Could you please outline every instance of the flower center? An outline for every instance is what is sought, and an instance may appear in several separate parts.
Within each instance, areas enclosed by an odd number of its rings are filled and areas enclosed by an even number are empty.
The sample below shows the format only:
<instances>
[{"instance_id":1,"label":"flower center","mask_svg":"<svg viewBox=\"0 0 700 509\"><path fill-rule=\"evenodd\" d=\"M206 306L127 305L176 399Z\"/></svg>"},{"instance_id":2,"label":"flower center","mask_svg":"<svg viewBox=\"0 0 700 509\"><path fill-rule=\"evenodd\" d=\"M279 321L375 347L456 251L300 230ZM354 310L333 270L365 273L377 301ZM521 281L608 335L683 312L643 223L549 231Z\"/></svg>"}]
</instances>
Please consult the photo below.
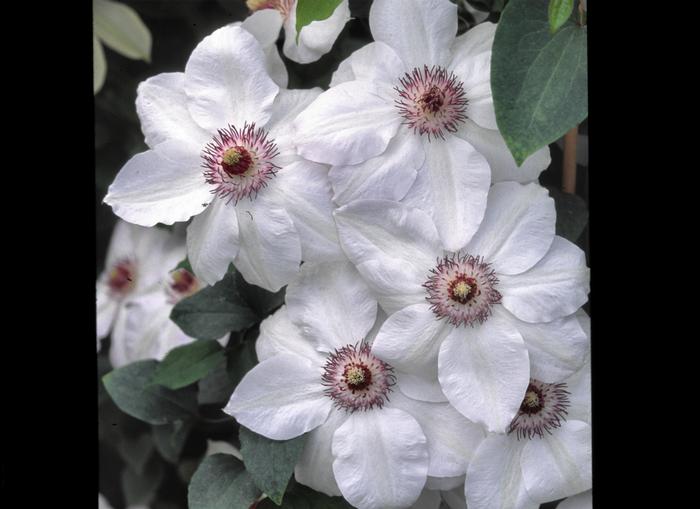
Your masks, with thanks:
<instances>
[{"instance_id":1,"label":"flower center","mask_svg":"<svg viewBox=\"0 0 700 509\"><path fill-rule=\"evenodd\" d=\"M331 353L327 359L322 380L323 385L327 387L325 393L334 401L336 406L352 412L359 410L367 410L377 407L381 408L388 399L388 394L395 383L393 368L373 355L370 346L364 343L360 345L348 345Z\"/></svg>"},{"instance_id":2,"label":"flower center","mask_svg":"<svg viewBox=\"0 0 700 509\"><path fill-rule=\"evenodd\" d=\"M127 259L123 259L114 264L108 274L108 286L113 295L119 296L123 296L129 293L135 285L136 281L136 267L134 261Z\"/></svg>"},{"instance_id":3,"label":"flower center","mask_svg":"<svg viewBox=\"0 0 700 509\"><path fill-rule=\"evenodd\" d=\"M519 410L506 432L509 434L515 432L518 439L523 438L531 439L535 436L543 437L545 432L551 434L551 430L560 427L568 411L570 404L568 397L569 393L566 389L566 383L548 384L535 379L531 379Z\"/></svg>"},{"instance_id":4,"label":"flower center","mask_svg":"<svg viewBox=\"0 0 700 509\"><path fill-rule=\"evenodd\" d=\"M276 9L281 13L283 17L287 18L294 4L294 0L247 0L246 3L247 7L253 12L264 9Z\"/></svg>"},{"instance_id":5,"label":"flower center","mask_svg":"<svg viewBox=\"0 0 700 509\"><path fill-rule=\"evenodd\" d=\"M431 308L439 319L447 318L450 323L456 326L465 325L473 326L476 322L483 323L491 313L491 307L501 302L501 294L495 289L498 280L493 269L479 257L455 254L438 260L437 266L430 271L431 275L423 285L426 289L428 294L426 300L431 304Z\"/></svg>"},{"instance_id":6,"label":"flower center","mask_svg":"<svg viewBox=\"0 0 700 509\"><path fill-rule=\"evenodd\" d=\"M212 192L220 197L236 203L241 199L247 197L251 199L255 198L260 189L267 186L267 182L275 175L280 166L274 165L274 159L278 154L277 147L273 140L268 140L266 131L261 128L256 129L254 124L245 123L242 129L230 125L226 128L219 130L217 135L213 139L204 149L202 153L205 181L214 186Z\"/></svg>"},{"instance_id":7,"label":"flower center","mask_svg":"<svg viewBox=\"0 0 700 509\"><path fill-rule=\"evenodd\" d=\"M201 287L199 280L190 272L187 269L181 268L174 271L170 274L170 281L166 290L170 297L168 300L173 304L178 302L182 299L196 293Z\"/></svg>"},{"instance_id":8,"label":"flower center","mask_svg":"<svg viewBox=\"0 0 700 509\"><path fill-rule=\"evenodd\" d=\"M222 158L222 166L224 170L229 176L240 175L246 172L252 165L252 158L249 153L244 147L236 146L225 151Z\"/></svg>"},{"instance_id":9,"label":"flower center","mask_svg":"<svg viewBox=\"0 0 700 509\"><path fill-rule=\"evenodd\" d=\"M425 65L422 71L416 68L399 79L399 85L395 87L399 97L395 102L401 115L406 119L405 124L421 135L427 134L429 141L431 136L444 139L444 131L456 132L460 124L466 120L466 111L467 101L462 82L458 80L454 73L448 73L443 67L437 66L429 68Z\"/></svg>"}]
</instances>

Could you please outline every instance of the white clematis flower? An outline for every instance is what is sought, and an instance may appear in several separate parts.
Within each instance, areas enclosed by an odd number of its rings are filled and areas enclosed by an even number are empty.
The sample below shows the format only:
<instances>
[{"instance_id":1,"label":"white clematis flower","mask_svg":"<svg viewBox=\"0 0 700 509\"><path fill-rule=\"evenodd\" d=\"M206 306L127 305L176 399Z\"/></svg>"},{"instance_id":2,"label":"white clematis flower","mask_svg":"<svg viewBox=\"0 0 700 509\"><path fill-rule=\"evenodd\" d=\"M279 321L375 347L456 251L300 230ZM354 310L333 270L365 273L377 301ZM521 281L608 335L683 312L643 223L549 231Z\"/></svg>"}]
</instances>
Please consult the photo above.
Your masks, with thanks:
<instances>
[{"instance_id":1,"label":"white clematis flower","mask_svg":"<svg viewBox=\"0 0 700 509\"><path fill-rule=\"evenodd\" d=\"M133 299L127 309L123 335L113 339L109 354L111 365L116 368L138 360L149 359L162 360L172 349L192 342L196 340L183 332L170 318L170 314L176 303L200 290L204 286L186 267L171 271L158 290ZM222 346L226 346L230 333L218 340ZM184 257L185 242L183 236L179 251Z\"/></svg>"},{"instance_id":2,"label":"white clematis flower","mask_svg":"<svg viewBox=\"0 0 700 509\"><path fill-rule=\"evenodd\" d=\"M583 367L574 375L560 383L548 384L535 379L531 380L518 413L509 427L507 434L491 434L480 445L468 469L465 486L466 503L470 509L537 509L541 503L566 497L591 489L590 365L587 354ZM575 314L588 334L590 330L590 321L586 314L581 311Z\"/></svg>"},{"instance_id":3,"label":"white clematis flower","mask_svg":"<svg viewBox=\"0 0 700 509\"><path fill-rule=\"evenodd\" d=\"M184 73L163 73L140 83L136 104L146 142L152 149L135 156L121 169L104 200L123 219L140 225L169 224L195 216L187 231L188 258L197 277L207 284L213 284L223 278L231 261L248 282L276 292L298 272L300 261L342 258L331 215L332 205L326 167L296 156L289 125L292 119L319 94L320 90L283 90L274 83L265 70L265 57L257 40L242 27L228 26L216 31L202 41L190 56Z\"/></svg>"},{"instance_id":4,"label":"white clematis flower","mask_svg":"<svg viewBox=\"0 0 700 509\"><path fill-rule=\"evenodd\" d=\"M531 157L522 168L518 168L497 129L490 86L490 60L495 24L482 23L457 38L457 6L448 0L375 0L370 11L370 27L375 40L354 53L340 65L332 80L330 89L319 96L296 120L298 151L304 158L333 165L329 174L336 204L342 205L356 199L374 199L403 200L426 211L432 218L447 249L460 249L476 230L483 215L490 181L511 180L532 181L549 163L549 152L546 148Z\"/></svg>"},{"instance_id":5,"label":"white clematis flower","mask_svg":"<svg viewBox=\"0 0 700 509\"><path fill-rule=\"evenodd\" d=\"M376 328L377 304L357 271L348 263L304 264L298 278L289 284L286 295L287 305L262 322L256 349L260 363L247 373L234 392L224 411L235 417L239 423L271 439L284 440L310 433L295 472L296 481L332 496L341 495L359 509L408 507L418 499L428 476L458 476L465 472L475 447L485 437L481 427L467 420L447 404L414 401L391 389L395 382L393 367L375 357L370 342Z\"/></svg>"},{"instance_id":6,"label":"white clematis flower","mask_svg":"<svg viewBox=\"0 0 700 509\"><path fill-rule=\"evenodd\" d=\"M558 381L574 372L581 364L587 338L572 315L587 299L590 278L584 254L578 247L555 234L555 205L544 188L534 183L525 185L509 182L494 184L489 193L487 210L479 229L462 250L453 253L445 249L430 218L421 210L385 200L358 200L336 210L335 215L341 246L376 294L381 305L390 316L382 326L373 345L376 355L396 368L399 388L410 397L432 401L448 401L468 419L482 423L491 431L504 432L519 407L531 376L547 382Z\"/></svg>"},{"instance_id":7,"label":"white clematis flower","mask_svg":"<svg viewBox=\"0 0 700 509\"><path fill-rule=\"evenodd\" d=\"M350 19L349 0L343 0L336 8L329 18L312 22L301 29L297 43L296 20L297 0L247 0L246 4L253 14L247 18L245 22L259 27L276 40L281 27L284 27L285 37L283 48L284 53L289 59L302 64L314 62L330 51L335 41L345 25Z\"/></svg>"},{"instance_id":8,"label":"white clematis flower","mask_svg":"<svg viewBox=\"0 0 700 509\"><path fill-rule=\"evenodd\" d=\"M97 348L99 352L101 339L112 333L112 344L125 342L128 308L139 297L158 291L171 270L185 257L184 239L176 233L157 228L145 228L118 221L113 231L106 257L105 268L96 283L97 311Z\"/></svg>"}]
</instances>

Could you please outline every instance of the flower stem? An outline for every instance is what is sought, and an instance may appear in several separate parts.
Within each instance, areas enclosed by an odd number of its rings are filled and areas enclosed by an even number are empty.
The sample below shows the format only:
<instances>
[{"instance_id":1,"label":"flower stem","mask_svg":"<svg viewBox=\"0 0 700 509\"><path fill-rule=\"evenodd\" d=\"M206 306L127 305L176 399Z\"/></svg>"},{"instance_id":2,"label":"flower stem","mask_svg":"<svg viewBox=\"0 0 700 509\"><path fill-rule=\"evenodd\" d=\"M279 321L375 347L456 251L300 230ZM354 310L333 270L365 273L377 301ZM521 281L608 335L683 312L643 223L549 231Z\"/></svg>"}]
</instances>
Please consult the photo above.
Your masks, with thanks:
<instances>
[{"instance_id":1,"label":"flower stem","mask_svg":"<svg viewBox=\"0 0 700 509\"><path fill-rule=\"evenodd\" d=\"M568 193L574 194L576 190L576 173L577 169L576 162L576 148L578 133L578 126L576 126L567 132L564 138L563 172L562 175L562 191Z\"/></svg>"}]
</instances>

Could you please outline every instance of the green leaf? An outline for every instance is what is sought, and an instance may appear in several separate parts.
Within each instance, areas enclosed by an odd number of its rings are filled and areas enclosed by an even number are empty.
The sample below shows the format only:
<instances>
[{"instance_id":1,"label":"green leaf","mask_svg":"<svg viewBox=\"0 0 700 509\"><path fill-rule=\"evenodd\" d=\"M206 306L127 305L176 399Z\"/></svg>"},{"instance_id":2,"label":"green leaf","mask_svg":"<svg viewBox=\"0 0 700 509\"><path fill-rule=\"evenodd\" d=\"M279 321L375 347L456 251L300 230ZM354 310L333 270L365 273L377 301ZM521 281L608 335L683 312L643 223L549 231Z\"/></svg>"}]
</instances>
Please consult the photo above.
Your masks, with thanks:
<instances>
[{"instance_id":1,"label":"green leaf","mask_svg":"<svg viewBox=\"0 0 700 509\"><path fill-rule=\"evenodd\" d=\"M504 9L505 0L468 0L468 3L477 9L482 11L489 12L500 12Z\"/></svg>"},{"instance_id":2,"label":"green leaf","mask_svg":"<svg viewBox=\"0 0 700 509\"><path fill-rule=\"evenodd\" d=\"M94 34L93 37L93 80L94 94L97 94L103 86L106 76L107 66L102 45Z\"/></svg>"},{"instance_id":3,"label":"green leaf","mask_svg":"<svg viewBox=\"0 0 700 509\"><path fill-rule=\"evenodd\" d=\"M194 274L194 271L193 271L190 263L188 258L186 256L186 258L179 262L175 268L174 267L173 271L180 269L184 269L193 274Z\"/></svg>"},{"instance_id":4,"label":"green leaf","mask_svg":"<svg viewBox=\"0 0 700 509\"><path fill-rule=\"evenodd\" d=\"M229 353L229 358L227 370L230 378L233 382L235 388L248 371L250 371L258 362L257 355L255 349L255 340L258 334L257 328L246 334L247 339L234 347Z\"/></svg>"},{"instance_id":5,"label":"green leaf","mask_svg":"<svg viewBox=\"0 0 700 509\"><path fill-rule=\"evenodd\" d=\"M192 388L174 391L158 385L152 385L150 382L157 368L158 362L154 360L144 360L135 362L115 370L109 373L103 377L103 382L107 391L112 399L121 410L136 418L154 425L161 425L178 420L187 420L197 415L196 391Z\"/></svg>"},{"instance_id":6,"label":"green leaf","mask_svg":"<svg viewBox=\"0 0 700 509\"><path fill-rule=\"evenodd\" d=\"M152 40L150 32L136 12L129 6L116 2L105 0L93 0L93 12L94 32L97 37L109 47L128 58L142 60L150 62Z\"/></svg>"},{"instance_id":7,"label":"green leaf","mask_svg":"<svg viewBox=\"0 0 700 509\"><path fill-rule=\"evenodd\" d=\"M121 474L122 487L126 501L127 506L143 506L148 505L152 502L161 483L164 477L163 463L155 457L150 461L143 472L135 472L127 466Z\"/></svg>"},{"instance_id":8,"label":"green leaf","mask_svg":"<svg viewBox=\"0 0 700 509\"><path fill-rule=\"evenodd\" d=\"M117 450L122 458L136 474L142 474L145 466L154 449L154 445L149 434L142 434L137 437L133 437L123 436L116 446Z\"/></svg>"},{"instance_id":9,"label":"green leaf","mask_svg":"<svg viewBox=\"0 0 700 509\"><path fill-rule=\"evenodd\" d=\"M283 441L271 440L242 426L240 426L239 437L241 445L241 453L246 468L261 491L277 504L281 504L286 488L295 466L302 452L307 436L306 434L290 440Z\"/></svg>"},{"instance_id":10,"label":"green leaf","mask_svg":"<svg viewBox=\"0 0 700 509\"><path fill-rule=\"evenodd\" d=\"M233 456L225 454L215 454L205 458L191 478L188 490L188 509L248 509L255 500L259 497L260 493L249 473L245 469L243 463Z\"/></svg>"},{"instance_id":11,"label":"green leaf","mask_svg":"<svg viewBox=\"0 0 700 509\"><path fill-rule=\"evenodd\" d=\"M548 16L550 28L550 32L553 34L569 19L573 10L574 0L549 0Z\"/></svg>"},{"instance_id":12,"label":"green leaf","mask_svg":"<svg viewBox=\"0 0 700 509\"><path fill-rule=\"evenodd\" d=\"M188 335L200 339L219 339L229 332L243 330L258 321L257 316L243 300L238 293L235 282L235 276L231 272L213 286L207 287L177 303L171 312L170 318Z\"/></svg>"},{"instance_id":13,"label":"green leaf","mask_svg":"<svg viewBox=\"0 0 700 509\"><path fill-rule=\"evenodd\" d=\"M586 226L588 221L588 210L586 202L580 196L569 193L565 193L555 188L548 187L549 193L555 202L556 214L556 234L563 237L572 242L576 243Z\"/></svg>"},{"instance_id":14,"label":"green leaf","mask_svg":"<svg viewBox=\"0 0 700 509\"><path fill-rule=\"evenodd\" d=\"M298 44L299 35L303 27L315 21L325 20L331 16L342 0L298 0L296 8L296 40Z\"/></svg>"},{"instance_id":15,"label":"green leaf","mask_svg":"<svg viewBox=\"0 0 700 509\"><path fill-rule=\"evenodd\" d=\"M191 421L183 421L177 420L168 424L153 427L153 442L156 448L163 458L172 463L177 463L183 449L192 426Z\"/></svg>"},{"instance_id":16,"label":"green leaf","mask_svg":"<svg viewBox=\"0 0 700 509\"><path fill-rule=\"evenodd\" d=\"M198 402L201 405L217 404L222 406L228 402L235 388L245 374L257 364L257 357L255 351L255 338L234 345L227 352L227 366L219 366L199 381Z\"/></svg>"},{"instance_id":17,"label":"green leaf","mask_svg":"<svg viewBox=\"0 0 700 509\"><path fill-rule=\"evenodd\" d=\"M152 383L162 385L171 389L178 389L191 384L201 379L218 366L224 363L226 359L223 349L217 341L211 340L203 340L173 348L166 356L156 369Z\"/></svg>"},{"instance_id":18,"label":"green leaf","mask_svg":"<svg viewBox=\"0 0 700 509\"><path fill-rule=\"evenodd\" d=\"M352 506L341 497L331 497L313 490L297 483L288 490L280 507L282 509L352 509ZM270 499L265 499L258 504L256 509L276 509L276 507Z\"/></svg>"},{"instance_id":19,"label":"green leaf","mask_svg":"<svg viewBox=\"0 0 700 509\"><path fill-rule=\"evenodd\" d=\"M284 304L285 293L286 287L284 287L277 292L273 293L255 285L246 282L240 273L236 272L236 286L243 300L256 312L259 317L265 317Z\"/></svg>"},{"instance_id":20,"label":"green leaf","mask_svg":"<svg viewBox=\"0 0 700 509\"><path fill-rule=\"evenodd\" d=\"M586 29L569 22L553 36L550 32L545 0L511 0L503 12L495 34L491 64L491 82L495 110L498 126L517 164L522 165L526 158L537 150L561 137L570 129L585 119L588 113L587 94L587 40Z\"/></svg>"}]
</instances>

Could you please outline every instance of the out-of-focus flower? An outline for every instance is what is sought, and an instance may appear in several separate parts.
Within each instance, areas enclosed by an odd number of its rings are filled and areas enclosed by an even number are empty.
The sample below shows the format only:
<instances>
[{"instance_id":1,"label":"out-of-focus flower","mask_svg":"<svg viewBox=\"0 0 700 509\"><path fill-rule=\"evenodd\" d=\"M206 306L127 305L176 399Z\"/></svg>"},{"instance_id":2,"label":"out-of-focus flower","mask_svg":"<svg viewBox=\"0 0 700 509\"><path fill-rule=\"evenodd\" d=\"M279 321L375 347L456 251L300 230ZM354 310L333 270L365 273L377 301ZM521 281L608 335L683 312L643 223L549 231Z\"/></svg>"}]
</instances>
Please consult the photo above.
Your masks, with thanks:
<instances>
[{"instance_id":1,"label":"out-of-focus flower","mask_svg":"<svg viewBox=\"0 0 700 509\"><path fill-rule=\"evenodd\" d=\"M171 224L195 216L187 230L188 257L196 276L208 285L222 279L232 261L246 281L275 292L295 276L302 261L342 259L332 216L331 192L326 167L303 159L296 154L290 123L321 91L280 89L266 73L264 52L255 37L240 26L227 26L206 37L195 49L189 59L184 73L164 73L149 79L139 86L136 104L146 142L152 148L130 159L115 178L104 200L123 219L146 227L159 223Z\"/></svg>"},{"instance_id":2,"label":"out-of-focus flower","mask_svg":"<svg viewBox=\"0 0 700 509\"><path fill-rule=\"evenodd\" d=\"M224 411L235 417L239 423L271 439L285 440L310 432L295 472L296 480L328 495L343 495L354 507L376 509L408 507L418 499L428 476L457 476L464 472L475 447L484 437L483 430L463 417L446 403L418 402L392 390L395 381L393 368L373 355L371 340L376 331L377 303L357 272L349 263L304 264L300 274L287 288L287 305L262 323L256 349L260 363L247 373L234 392Z\"/></svg>"},{"instance_id":3,"label":"out-of-focus flower","mask_svg":"<svg viewBox=\"0 0 700 509\"><path fill-rule=\"evenodd\" d=\"M107 70L102 44L106 45L115 51L128 58L150 62L152 40L150 32L136 12L130 7L121 3L107 0L93 0L93 55L94 89L95 94L102 88Z\"/></svg>"},{"instance_id":4,"label":"out-of-focus flower","mask_svg":"<svg viewBox=\"0 0 700 509\"><path fill-rule=\"evenodd\" d=\"M112 333L112 344L125 342L127 315L127 309L137 298L160 290L170 271L185 257L185 248L182 235L159 228L146 228L119 221L115 226L107 253L105 268L96 283L97 311L97 348L99 352L101 339Z\"/></svg>"},{"instance_id":5,"label":"out-of-focus flower","mask_svg":"<svg viewBox=\"0 0 700 509\"><path fill-rule=\"evenodd\" d=\"M244 22L255 26L277 39L280 29L284 27L285 35L283 50L285 55L294 62L305 63L313 62L330 51L336 39L350 18L349 0L342 0L328 19L314 21L302 28L297 41L296 20L297 0L247 0L246 4L253 14Z\"/></svg>"},{"instance_id":6,"label":"out-of-focus flower","mask_svg":"<svg viewBox=\"0 0 700 509\"><path fill-rule=\"evenodd\" d=\"M335 214L341 244L346 254L376 293L380 304L390 316L381 327L373 346L376 355L396 368L399 388L410 397L439 401L446 399L467 418L485 425L489 431L504 432L518 409L531 377L548 382L560 381L580 367L588 340L572 314L588 300L589 276L584 253L577 246L555 234L555 203L538 184L496 183L489 192L487 209L479 230L459 252L445 250L430 218L421 210L385 200L358 200L338 209Z\"/></svg>"}]
</instances>

